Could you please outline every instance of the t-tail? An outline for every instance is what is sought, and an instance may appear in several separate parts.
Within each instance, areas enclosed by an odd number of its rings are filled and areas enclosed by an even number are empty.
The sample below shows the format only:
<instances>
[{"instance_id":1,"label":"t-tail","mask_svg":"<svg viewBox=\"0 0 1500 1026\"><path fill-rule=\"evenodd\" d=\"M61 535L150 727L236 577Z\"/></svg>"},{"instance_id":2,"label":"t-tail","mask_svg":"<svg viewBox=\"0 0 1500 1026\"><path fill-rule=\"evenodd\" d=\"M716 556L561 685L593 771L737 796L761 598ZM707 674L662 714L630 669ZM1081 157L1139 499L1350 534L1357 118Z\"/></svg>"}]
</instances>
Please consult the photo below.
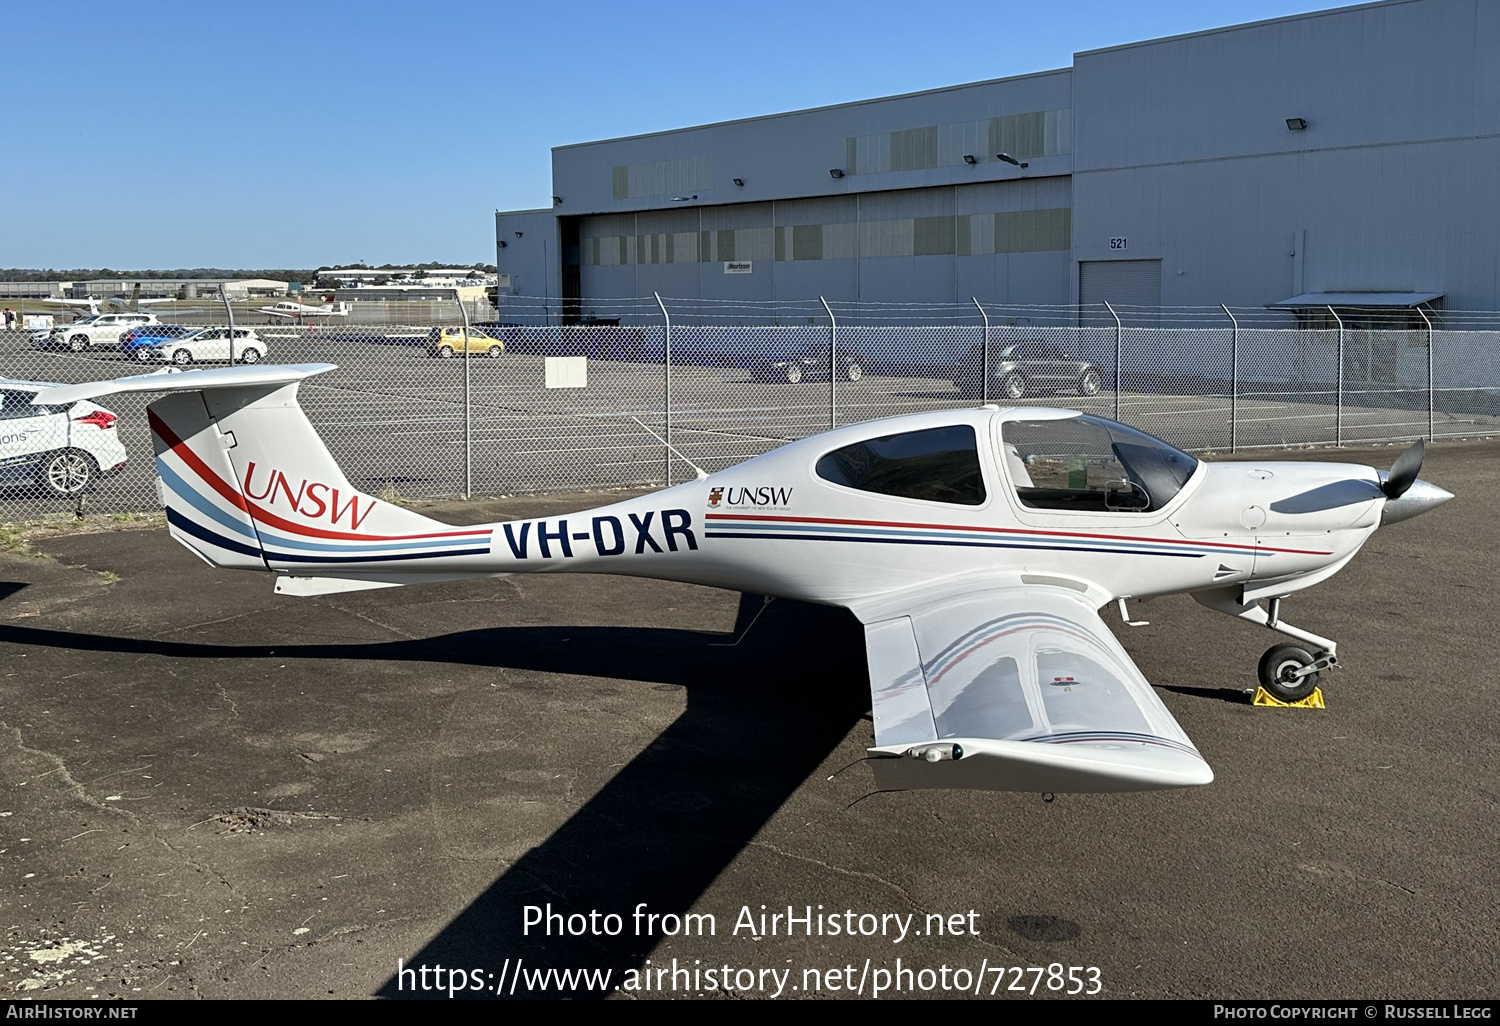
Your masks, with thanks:
<instances>
[{"instance_id":1,"label":"t-tail","mask_svg":"<svg viewBox=\"0 0 1500 1026\"><path fill-rule=\"evenodd\" d=\"M151 375L60 387L41 394L37 401L63 403L119 392L169 392L146 408L156 456L160 495L173 537L214 567L278 571L278 592L304 594L400 585L417 578L427 581L493 575L495 567L482 565L490 553L493 527L461 528L446 525L364 493L349 482L296 401L300 381L335 368L330 364L235 368Z\"/></svg>"}]
</instances>

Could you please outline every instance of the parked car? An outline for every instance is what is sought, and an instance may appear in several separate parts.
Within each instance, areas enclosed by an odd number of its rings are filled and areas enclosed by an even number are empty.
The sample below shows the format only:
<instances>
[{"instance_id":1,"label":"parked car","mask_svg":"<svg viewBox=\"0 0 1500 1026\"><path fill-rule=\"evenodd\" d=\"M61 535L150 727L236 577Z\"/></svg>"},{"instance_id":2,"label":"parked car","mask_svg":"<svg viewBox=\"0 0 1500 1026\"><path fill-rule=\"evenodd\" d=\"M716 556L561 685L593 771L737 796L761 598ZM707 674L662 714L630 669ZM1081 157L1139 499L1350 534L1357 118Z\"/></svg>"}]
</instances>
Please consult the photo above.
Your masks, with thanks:
<instances>
[{"instance_id":1,"label":"parked car","mask_svg":"<svg viewBox=\"0 0 1500 1026\"><path fill-rule=\"evenodd\" d=\"M76 352L99 348L117 348L122 335L131 328L146 325L155 325L159 322L153 314L133 313L94 314L68 324L55 327L43 338L33 342L40 348L66 348Z\"/></svg>"},{"instance_id":2,"label":"parked car","mask_svg":"<svg viewBox=\"0 0 1500 1026\"><path fill-rule=\"evenodd\" d=\"M96 479L118 473L127 464L127 454L116 430L117 414L83 400L68 406L32 406L32 400L43 389L53 387L52 383L0 379L0 487L33 486L56 498L65 498L87 489Z\"/></svg>"},{"instance_id":3,"label":"parked car","mask_svg":"<svg viewBox=\"0 0 1500 1026\"><path fill-rule=\"evenodd\" d=\"M119 344L122 354L142 362L151 362L152 358L147 350L157 347L167 341L185 337L200 329L191 326L159 323L133 327L120 336Z\"/></svg>"},{"instance_id":4,"label":"parked car","mask_svg":"<svg viewBox=\"0 0 1500 1026\"><path fill-rule=\"evenodd\" d=\"M488 329L471 327L466 330L461 327L434 327L429 331L426 347L429 355L440 358L452 358L460 352L483 353L497 358L505 352L505 343Z\"/></svg>"},{"instance_id":5,"label":"parked car","mask_svg":"<svg viewBox=\"0 0 1500 1026\"><path fill-rule=\"evenodd\" d=\"M785 358L777 359L766 358L751 366L752 379L758 381L782 381L794 384L805 381L827 381L830 376L830 356L827 345L808 344ZM864 376L869 365L867 360L857 352L839 348L837 354L840 380L857 381Z\"/></svg>"},{"instance_id":6,"label":"parked car","mask_svg":"<svg viewBox=\"0 0 1500 1026\"><path fill-rule=\"evenodd\" d=\"M231 357L229 331L228 327L205 327L179 338L163 340L159 344L137 351L136 358L142 362L168 362L181 366L204 362L229 362ZM248 364L258 363L265 358L266 344L253 329L235 328L233 332L233 362Z\"/></svg>"},{"instance_id":7,"label":"parked car","mask_svg":"<svg viewBox=\"0 0 1500 1026\"><path fill-rule=\"evenodd\" d=\"M988 395L992 398L1015 400L1030 394L1045 392L1074 392L1082 396L1094 396L1102 389L1103 374L1100 368L1052 342L1033 340L991 348ZM982 367L984 358L983 346L975 345L970 347L951 369L951 379L962 397L970 400L984 396Z\"/></svg>"}]
</instances>

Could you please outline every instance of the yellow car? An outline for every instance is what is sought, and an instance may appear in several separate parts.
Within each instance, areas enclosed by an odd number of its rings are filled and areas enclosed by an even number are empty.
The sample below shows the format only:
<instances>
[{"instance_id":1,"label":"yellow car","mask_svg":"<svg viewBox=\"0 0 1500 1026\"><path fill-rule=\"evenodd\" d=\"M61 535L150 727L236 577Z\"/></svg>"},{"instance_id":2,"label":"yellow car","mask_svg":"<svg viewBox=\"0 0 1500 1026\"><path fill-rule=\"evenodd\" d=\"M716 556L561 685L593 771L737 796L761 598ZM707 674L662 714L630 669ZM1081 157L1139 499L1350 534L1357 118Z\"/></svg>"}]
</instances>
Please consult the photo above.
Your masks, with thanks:
<instances>
[{"instance_id":1,"label":"yellow car","mask_svg":"<svg viewBox=\"0 0 1500 1026\"><path fill-rule=\"evenodd\" d=\"M497 358L505 352L504 342L480 328L467 328L467 351L465 344L465 329L461 327L433 327L428 334L427 349L429 355L441 358L451 358L466 351L471 354L482 353Z\"/></svg>"}]
</instances>

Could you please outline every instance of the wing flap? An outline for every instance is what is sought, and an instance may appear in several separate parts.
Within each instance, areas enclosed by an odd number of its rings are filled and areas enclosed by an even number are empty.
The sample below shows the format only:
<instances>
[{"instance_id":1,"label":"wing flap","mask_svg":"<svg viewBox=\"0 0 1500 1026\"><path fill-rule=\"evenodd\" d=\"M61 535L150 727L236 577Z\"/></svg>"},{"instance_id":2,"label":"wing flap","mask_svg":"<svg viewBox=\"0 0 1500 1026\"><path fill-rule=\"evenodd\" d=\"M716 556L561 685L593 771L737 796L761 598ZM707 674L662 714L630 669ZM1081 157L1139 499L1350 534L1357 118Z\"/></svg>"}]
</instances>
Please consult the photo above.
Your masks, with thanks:
<instances>
[{"instance_id":1,"label":"wing flap","mask_svg":"<svg viewBox=\"0 0 1500 1026\"><path fill-rule=\"evenodd\" d=\"M1204 784L1212 780L1211 770L1083 594L1067 588L1017 583L976 588L959 587L914 598L906 616L891 617L891 603L882 603L882 621L866 625L876 730L874 773L882 788L958 788L1066 792L1143 790Z\"/></svg>"},{"instance_id":2,"label":"wing flap","mask_svg":"<svg viewBox=\"0 0 1500 1026\"><path fill-rule=\"evenodd\" d=\"M877 746L904 746L938 740L911 618L898 617L866 626L866 640L872 692L872 711Z\"/></svg>"}]
</instances>

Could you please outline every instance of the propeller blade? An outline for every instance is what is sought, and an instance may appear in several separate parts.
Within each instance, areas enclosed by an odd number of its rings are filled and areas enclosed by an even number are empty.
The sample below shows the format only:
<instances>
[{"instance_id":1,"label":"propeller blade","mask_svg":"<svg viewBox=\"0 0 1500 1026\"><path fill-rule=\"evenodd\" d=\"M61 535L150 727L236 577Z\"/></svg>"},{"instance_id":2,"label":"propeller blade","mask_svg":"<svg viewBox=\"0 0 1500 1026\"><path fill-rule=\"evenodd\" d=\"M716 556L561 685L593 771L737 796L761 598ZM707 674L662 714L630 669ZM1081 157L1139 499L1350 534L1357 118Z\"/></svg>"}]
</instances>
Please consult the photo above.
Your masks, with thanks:
<instances>
[{"instance_id":1,"label":"propeller blade","mask_svg":"<svg viewBox=\"0 0 1500 1026\"><path fill-rule=\"evenodd\" d=\"M1425 450L1424 441L1418 440L1395 461L1386 479L1381 486L1382 490L1389 499L1401 498L1417 479L1422 465Z\"/></svg>"}]
</instances>

